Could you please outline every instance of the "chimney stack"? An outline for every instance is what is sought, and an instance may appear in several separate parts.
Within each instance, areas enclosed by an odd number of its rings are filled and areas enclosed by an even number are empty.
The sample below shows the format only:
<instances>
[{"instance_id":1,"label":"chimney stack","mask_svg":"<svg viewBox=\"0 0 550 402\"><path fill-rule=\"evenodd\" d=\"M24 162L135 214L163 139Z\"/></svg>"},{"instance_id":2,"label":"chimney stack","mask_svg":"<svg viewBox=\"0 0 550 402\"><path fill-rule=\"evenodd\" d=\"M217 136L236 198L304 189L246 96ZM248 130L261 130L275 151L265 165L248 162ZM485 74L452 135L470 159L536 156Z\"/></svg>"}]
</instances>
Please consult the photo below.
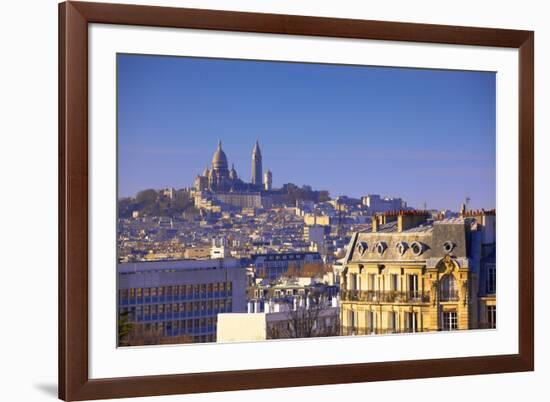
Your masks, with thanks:
<instances>
[{"instance_id":1,"label":"chimney stack","mask_svg":"<svg viewBox=\"0 0 550 402\"><path fill-rule=\"evenodd\" d=\"M398 220L398 232L402 232L409 229L420 225L427 221L430 215L427 211L421 211L413 210L411 211L399 211Z\"/></svg>"}]
</instances>

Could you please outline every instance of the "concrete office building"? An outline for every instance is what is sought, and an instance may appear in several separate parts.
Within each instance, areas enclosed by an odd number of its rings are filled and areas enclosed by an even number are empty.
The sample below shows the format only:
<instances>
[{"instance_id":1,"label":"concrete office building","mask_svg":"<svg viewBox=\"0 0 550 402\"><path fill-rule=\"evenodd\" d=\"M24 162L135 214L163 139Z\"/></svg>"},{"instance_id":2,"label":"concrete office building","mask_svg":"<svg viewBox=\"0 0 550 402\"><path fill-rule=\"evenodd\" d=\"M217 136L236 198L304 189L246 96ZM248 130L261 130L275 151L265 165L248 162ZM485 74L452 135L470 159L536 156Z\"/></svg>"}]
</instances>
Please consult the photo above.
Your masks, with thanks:
<instances>
[{"instance_id":1,"label":"concrete office building","mask_svg":"<svg viewBox=\"0 0 550 402\"><path fill-rule=\"evenodd\" d=\"M129 323L141 331L159 334L159 337L176 337L187 336L191 342L212 342L216 340L217 320L217 313L245 312L247 307L246 294L246 268L242 267L238 260L230 258L203 260L184 260L124 263L118 264L118 294L117 305L119 316L127 315Z\"/></svg>"}]
</instances>

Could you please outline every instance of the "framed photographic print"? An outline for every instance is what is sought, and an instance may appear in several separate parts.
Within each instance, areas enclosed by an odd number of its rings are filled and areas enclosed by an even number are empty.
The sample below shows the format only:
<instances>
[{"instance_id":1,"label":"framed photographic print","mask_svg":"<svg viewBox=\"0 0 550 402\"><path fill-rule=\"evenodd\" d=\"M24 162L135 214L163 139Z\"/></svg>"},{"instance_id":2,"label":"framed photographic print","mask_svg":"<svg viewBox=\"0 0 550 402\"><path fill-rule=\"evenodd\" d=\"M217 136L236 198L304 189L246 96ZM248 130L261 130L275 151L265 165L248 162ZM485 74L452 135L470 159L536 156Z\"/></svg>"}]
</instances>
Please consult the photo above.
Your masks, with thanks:
<instances>
[{"instance_id":1,"label":"framed photographic print","mask_svg":"<svg viewBox=\"0 0 550 402\"><path fill-rule=\"evenodd\" d=\"M533 263L533 188L534 32L526 31L129 5L65 2L59 7L59 389L62 400L78 400L526 371L534 368Z\"/></svg>"}]
</instances>

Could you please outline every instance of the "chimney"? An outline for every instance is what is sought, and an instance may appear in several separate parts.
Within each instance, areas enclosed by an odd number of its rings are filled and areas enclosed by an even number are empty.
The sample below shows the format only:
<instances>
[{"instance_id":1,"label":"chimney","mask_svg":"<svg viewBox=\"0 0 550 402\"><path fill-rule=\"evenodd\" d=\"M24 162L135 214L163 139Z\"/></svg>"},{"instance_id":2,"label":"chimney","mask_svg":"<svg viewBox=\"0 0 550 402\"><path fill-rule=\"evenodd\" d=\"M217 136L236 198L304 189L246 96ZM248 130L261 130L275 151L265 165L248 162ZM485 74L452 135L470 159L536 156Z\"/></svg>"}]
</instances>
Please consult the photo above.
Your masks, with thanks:
<instances>
[{"instance_id":1,"label":"chimney","mask_svg":"<svg viewBox=\"0 0 550 402\"><path fill-rule=\"evenodd\" d=\"M396 221L398 218L399 211L389 211L379 214L373 215L372 222L372 231L373 233L377 232L380 226L392 222Z\"/></svg>"},{"instance_id":2,"label":"chimney","mask_svg":"<svg viewBox=\"0 0 550 402\"><path fill-rule=\"evenodd\" d=\"M462 203L460 209L460 216L463 217L465 216L467 211L466 210L466 204L464 203Z\"/></svg>"},{"instance_id":3,"label":"chimney","mask_svg":"<svg viewBox=\"0 0 550 402\"><path fill-rule=\"evenodd\" d=\"M415 210L411 211L400 211L397 220L398 232L402 232L408 229L418 226L423 223L427 221L429 214L427 211L418 211Z\"/></svg>"}]
</instances>

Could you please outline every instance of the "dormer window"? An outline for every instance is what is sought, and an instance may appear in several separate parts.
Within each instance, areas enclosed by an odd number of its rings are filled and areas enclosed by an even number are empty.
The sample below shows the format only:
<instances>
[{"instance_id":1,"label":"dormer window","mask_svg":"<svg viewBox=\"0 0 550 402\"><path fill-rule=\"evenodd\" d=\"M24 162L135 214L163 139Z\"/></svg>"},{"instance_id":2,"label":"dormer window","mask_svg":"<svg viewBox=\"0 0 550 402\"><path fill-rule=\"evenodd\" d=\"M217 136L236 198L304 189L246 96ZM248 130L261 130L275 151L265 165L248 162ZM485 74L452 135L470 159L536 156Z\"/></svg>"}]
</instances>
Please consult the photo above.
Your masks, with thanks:
<instances>
[{"instance_id":1,"label":"dormer window","mask_svg":"<svg viewBox=\"0 0 550 402\"><path fill-rule=\"evenodd\" d=\"M375 246L377 254L381 256L383 254L387 247L387 244L384 242L381 241L377 242L376 246Z\"/></svg>"},{"instance_id":2,"label":"dormer window","mask_svg":"<svg viewBox=\"0 0 550 402\"><path fill-rule=\"evenodd\" d=\"M421 255L424 251L424 245L421 243L417 241L414 241L411 245L411 249L414 255L417 256Z\"/></svg>"},{"instance_id":3,"label":"dormer window","mask_svg":"<svg viewBox=\"0 0 550 402\"><path fill-rule=\"evenodd\" d=\"M455 247L455 245L453 242L449 241L445 241L443 244L443 249L445 253L451 253Z\"/></svg>"},{"instance_id":4,"label":"dormer window","mask_svg":"<svg viewBox=\"0 0 550 402\"><path fill-rule=\"evenodd\" d=\"M399 255L402 257L408 248L408 244L405 242L401 241L396 244L396 249Z\"/></svg>"},{"instance_id":5,"label":"dormer window","mask_svg":"<svg viewBox=\"0 0 550 402\"><path fill-rule=\"evenodd\" d=\"M360 254L363 255L368 249L368 244L365 242L359 242L357 248Z\"/></svg>"}]
</instances>

